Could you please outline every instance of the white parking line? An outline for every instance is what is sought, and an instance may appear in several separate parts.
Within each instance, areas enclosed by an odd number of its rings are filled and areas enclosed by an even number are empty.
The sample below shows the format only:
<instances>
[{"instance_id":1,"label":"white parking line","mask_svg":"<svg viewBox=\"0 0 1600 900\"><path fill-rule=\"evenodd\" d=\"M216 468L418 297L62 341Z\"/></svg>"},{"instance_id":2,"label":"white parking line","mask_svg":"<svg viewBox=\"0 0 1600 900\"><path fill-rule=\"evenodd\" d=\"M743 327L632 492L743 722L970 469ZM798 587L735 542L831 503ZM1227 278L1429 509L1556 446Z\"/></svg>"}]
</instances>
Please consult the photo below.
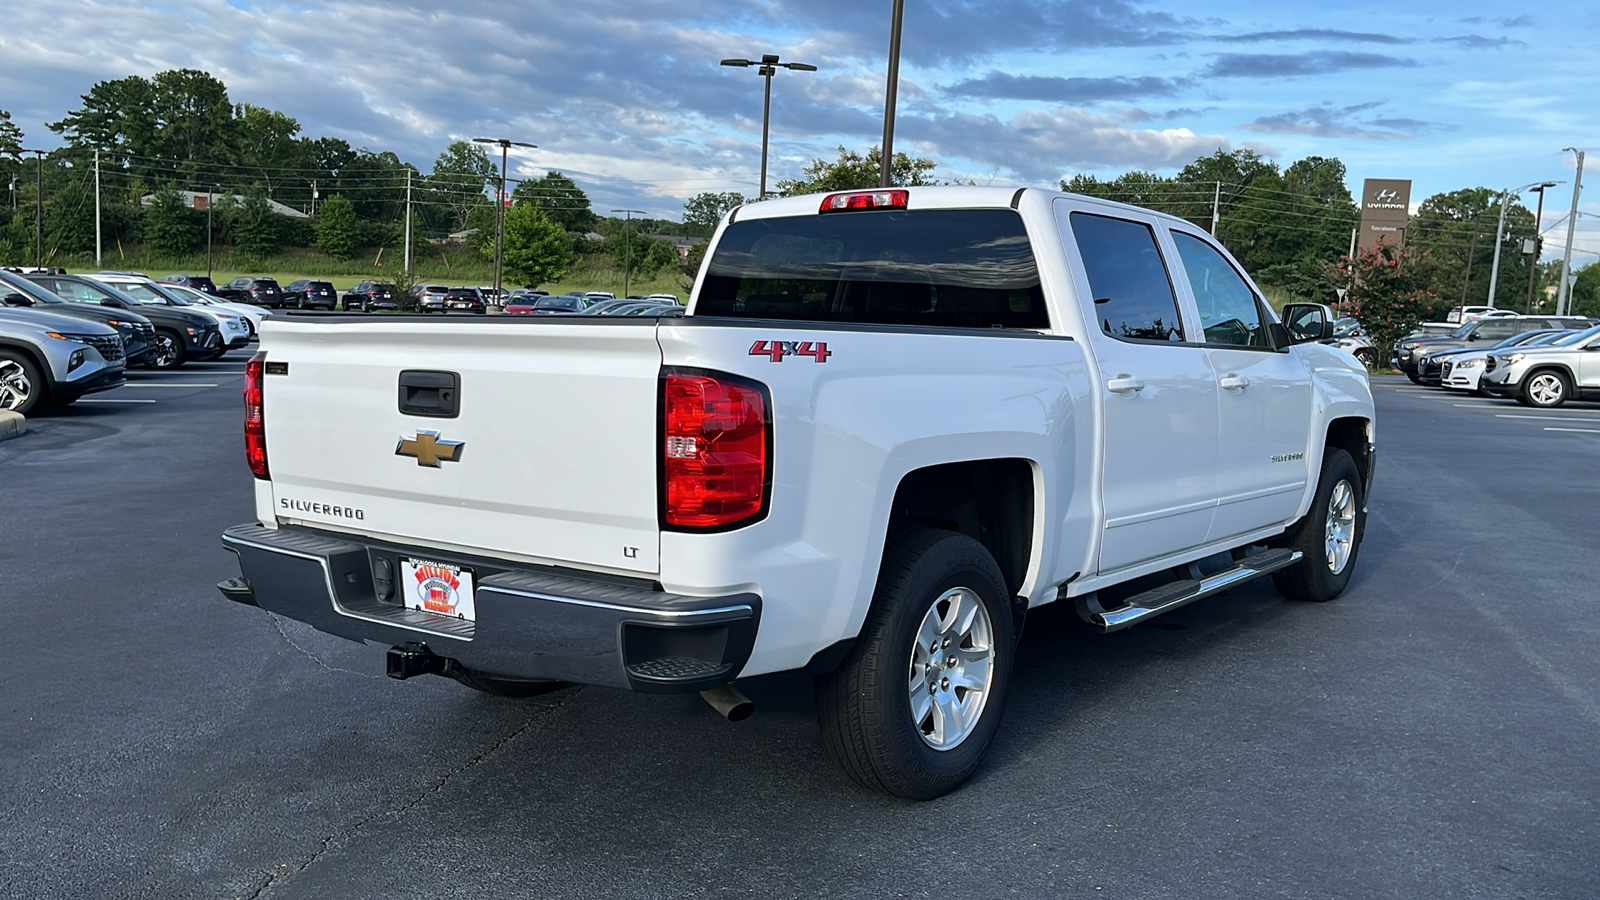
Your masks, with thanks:
<instances>
[{"instance_id":1,"label":"white parking line","mask_svg":"<svg viewBox=\"0 0 1600 900\"><path fill-rule=\"evenodd\" d=\"M75 402L82 403L120 403L143 404L152 404L158 402L154 400L136 399L90 399L81 399Z\"/></svg>"},{"instance_id":2,"label":"white parking line","mask_svg":"<svg viewBox=\"0 0 1600 900\"><path fill-rule=\"evenodd\" d=\"M1495 417L1500 418L1544 420L1567 421L1594 422L1600 421L1600 418L1589 416L1532 415L1528 414L1496 414Z\"/></svg>"},{"instance_id":3,"label":"white parking line","mask_svg":"<svg viewBox=\"0 0 1600 900\"><path fill-rule=\"evenodd\" d=\"M1560 432L1583 433L1600 434L1600 429L1587 429L1577 428L1555 427L1544 427L1544 431Z\"/></svg>"},{"instance_id":4,"label":"white parking line","mask_svg":"<svg viewBox=\"0 0 1600 900\"><path fill-rule=\"evenodd\" d=\"M153 387L168 388L215 388L221 386L216 383L186 383L164 382L131 382L124 385L124 387L137 388Z\"/></svg>"}]
</instances>

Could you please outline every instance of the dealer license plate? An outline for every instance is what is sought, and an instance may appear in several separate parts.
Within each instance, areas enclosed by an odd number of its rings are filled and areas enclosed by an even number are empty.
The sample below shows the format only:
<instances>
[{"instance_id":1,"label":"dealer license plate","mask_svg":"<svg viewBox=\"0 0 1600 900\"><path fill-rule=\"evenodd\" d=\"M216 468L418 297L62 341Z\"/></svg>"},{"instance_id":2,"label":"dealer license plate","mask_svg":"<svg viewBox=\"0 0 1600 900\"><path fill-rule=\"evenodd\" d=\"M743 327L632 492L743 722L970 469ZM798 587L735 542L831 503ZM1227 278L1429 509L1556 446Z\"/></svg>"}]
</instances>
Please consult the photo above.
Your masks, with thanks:
<instances>
[{"instance_id":1,"label":"dealer license plate","mask_svg":"<svg viewBox=\"0 0 1600 900\"><path fill-rule=\"evenodd\" d=\"M404 604L407 608L470 621L475 620L473 573L469 569L429 560L401 557L400 562L404 599Z\"/></svg>"}]
</instances>

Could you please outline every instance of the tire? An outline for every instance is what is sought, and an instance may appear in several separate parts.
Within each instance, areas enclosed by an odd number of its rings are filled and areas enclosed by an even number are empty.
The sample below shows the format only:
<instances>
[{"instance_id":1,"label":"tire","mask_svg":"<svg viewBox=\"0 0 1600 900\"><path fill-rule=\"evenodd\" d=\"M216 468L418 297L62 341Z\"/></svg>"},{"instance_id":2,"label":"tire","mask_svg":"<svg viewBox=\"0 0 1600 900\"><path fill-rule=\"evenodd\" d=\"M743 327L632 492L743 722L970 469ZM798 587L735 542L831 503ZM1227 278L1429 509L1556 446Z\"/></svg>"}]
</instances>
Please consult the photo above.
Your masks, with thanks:
<instances>
[{"instance_id":1,"label":"tire","mask_svg":"<svg viewBox=\"0 0 1600 900\"><path fill-rule=\"evenodd\" d=\"M170 370L183 365L187 359L187 351L182 338L175 332L164 330L158 330L154 339L155 349L146 364L148 368L159 370Z\"/></svg>"},{"instance_id":2,"label":"tire","mask_svg":"<svg viewBox=\"0 0 1600 900\"><path fill-rule=\"evenodd\" d=\"M955 532L918 527L894 536L886 549L870 611L852 652L837 669L817 678L816 693L819 722L827 752L855 782L868 789L911 800L931 800L961 786L980 766L1001 721L1015 645L1009 593L994 559L979 542ZM923 645L939 640L942 659L932 659Z\"/></svg>"},{"instance_id":3,"label":"tire","mask_svg":"<svg viewBox=\"0 0 1600 900\"><path fill-rule=\"evenodd\" d=\"M1302 560L1271 575L1277 592L1290 599L1323 602L1336 598L1347 586L1355 567L1365 523L1363 488L1359 472L1351 456L1343 449L1327 448L1313 503L1285 546L1304 554Z\"/></svg>"},{"instance_id":4,"label":"tire","mask_svg":"<svg viewBox=\"0 0 1600 900\"><path fill-rule=\"evenodd\" d=\"M1524 379L1519 398L1524 400L1526 405L1538 408L1550 409L1561 407L1571 395L1571 384L1565 373L1557 369L1542 369L1531 373Z\"/></svg>"},{"instance_id":5,"label":"tire","mask_svg":"<svg viewBox=\"0 0 1600 900\"><path fill-rule=\"evenodd\" d=\"M1359 362L1368 369L1375 367L1377 362L1377 355L1375 350L1368 348L1363 348L1356 351L1354 355Z\"/></svg>"},{"instance_id":6,"label":"tire","mask_svg":"<svg viewBox=\"0 0 1600 900\"><path fill-rule=\"evenodd\" d=\"M1415 373L1406 373L1406 377L1414 384L1418 385L1422 385L1423 383L1422 379Z\"/></svg>"},{"instance_id":7,"label":"tire","mask_svg":"<svg viewBox=\"0 0 1600 900\"><path fill-rule=\"evenodd\" d=\"M6 410L25 415L46 399L47 387L39 369L32 359L20 353L0 350L0 410Z\"/></svg>"},{"instance_id":8,"label":"tire","mask_svg":"<svg viewBox=\"0 0 1600 900\"><path fill-rule=\"evenodd\" d=\"M568 686L567 682L551 680L534 680L506 678L468 669L462 668L450 675L461 684L485 694L509 698L527 698L552 692Z\"/></svg>"}]
</instances>

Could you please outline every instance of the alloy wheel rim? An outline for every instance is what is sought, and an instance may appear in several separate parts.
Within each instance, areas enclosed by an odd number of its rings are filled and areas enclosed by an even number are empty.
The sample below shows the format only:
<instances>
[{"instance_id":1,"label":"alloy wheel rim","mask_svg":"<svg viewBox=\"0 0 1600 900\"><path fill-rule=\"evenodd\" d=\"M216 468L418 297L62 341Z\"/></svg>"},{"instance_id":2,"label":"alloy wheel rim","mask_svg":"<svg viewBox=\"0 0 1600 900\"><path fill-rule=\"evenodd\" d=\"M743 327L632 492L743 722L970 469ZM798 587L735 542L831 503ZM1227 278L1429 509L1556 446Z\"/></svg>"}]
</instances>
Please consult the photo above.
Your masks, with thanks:
<instances>
[{"instance_id":1,"label":"alloy wheel rim","mask_svg":"<svg viewBox=\"0 0 1600 900\"><path fill-rule=\"evenodd\" d=\"M25 369L16 361L6 360L0 362L0 409L15 410L25 405L32 394L32 388Z\"/></svg>"},{"instance_id":2,"label":"alloy wheel rim","mask_svg":"<svg viewBox=\"0 0 1600 900\"><path fill-rule=\"evenodd\" d=\"M166 367L172 365L176 357L175 341L171 338L166 336L162 336L157 339L157 347L153 362L158 367Z\"/></svg>"},{"instance_id":3,"label":"alloy wheel rim","mask_svg":"<svg viewBox=\"0 0 1600 900\"><path fill-rule=\"evenodd\" d=\"M909 665L908 692L911 720L921 740L933 750L951 750L963 743L975 730L991 692L995 655L994 632L986 607L975 589L957 586L944 592L930 604L917 630Z\"/></svg>"},{"instance_id":4,"label":"alloy wheel rim","mask_svg":"<svg viewBox=\"0 0 1600 900\"><path fill-rule=\"evenodd\" d=\"M1349 481L1341 479L1335 486L1330 496L1325 527L1325 551L1327 564L1332 574L1337 575L1343 572L1353 552L1356 514L1353 488Z\"/></svg>"},{"instance_id":5,"label":"alloy wheel rim","mask_svg":"<svg viewBox=\"0 0 1600 900\"><path fill-rule=\"evenodd\" d=\"M1530 396L1538 403L1542 405L1549 405L1561 397L1561 386L1559 380L1556 376L1548 374L1540 374L1530 381L1529 388Z\"/></svg>"}]
</instances>

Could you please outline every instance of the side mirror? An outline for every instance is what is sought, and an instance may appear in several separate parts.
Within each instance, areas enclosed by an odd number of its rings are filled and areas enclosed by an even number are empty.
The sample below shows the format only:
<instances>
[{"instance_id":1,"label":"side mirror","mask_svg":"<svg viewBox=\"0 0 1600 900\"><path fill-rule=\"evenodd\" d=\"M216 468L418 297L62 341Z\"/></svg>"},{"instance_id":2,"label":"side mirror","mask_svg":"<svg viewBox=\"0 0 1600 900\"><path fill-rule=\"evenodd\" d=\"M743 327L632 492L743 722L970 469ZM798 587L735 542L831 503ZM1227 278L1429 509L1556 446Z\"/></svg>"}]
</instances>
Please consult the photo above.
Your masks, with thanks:
<instances>
[{"instance_id":1,"label":"side mirror","mask_svg":"<svg viewBox=\"0 0 1600 900\"><path fill-rule=\"evenodd\" d=\"M30 307L34 305L34 301L26 295L14 292L6 294L0 302L9 307Z\"/></svg>"},{"instance_id":2,"label":"side mirror","mask_svg":"<svg viewBox=\"0 0 1600 900\"><path fill-rule=\"evenodd\" d=\"M1282 316L1284 326L1292 344L1320 341L1333 336L1333 318L1331 309L1325 305L1312 303L1296 303L1285 305Z\"/></svg>"}]
</instances>

